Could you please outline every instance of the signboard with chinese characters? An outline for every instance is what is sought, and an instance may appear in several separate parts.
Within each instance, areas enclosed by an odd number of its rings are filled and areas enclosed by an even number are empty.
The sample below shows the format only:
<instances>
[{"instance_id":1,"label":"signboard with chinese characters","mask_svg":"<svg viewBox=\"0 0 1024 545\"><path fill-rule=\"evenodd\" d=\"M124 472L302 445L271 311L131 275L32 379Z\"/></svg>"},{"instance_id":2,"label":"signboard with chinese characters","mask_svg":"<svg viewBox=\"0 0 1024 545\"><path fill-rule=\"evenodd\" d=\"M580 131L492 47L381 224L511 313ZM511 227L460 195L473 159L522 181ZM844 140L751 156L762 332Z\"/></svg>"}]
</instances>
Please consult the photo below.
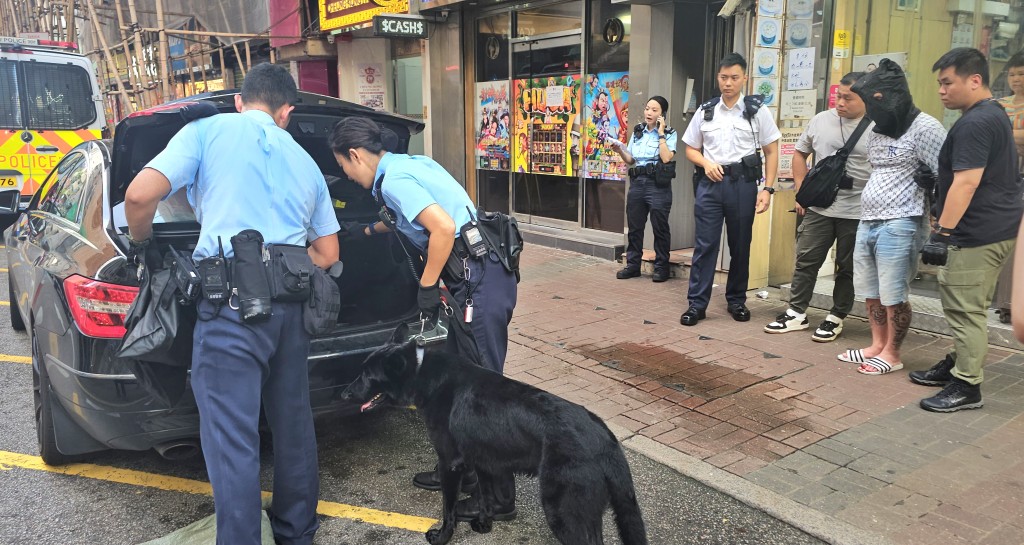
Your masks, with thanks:
<instances>
[{"instance_id":1,"label":"signboard with chinese characters","mask_svg":"<svg viewBox=\"0 0 1024 545\"><path fill-rule=\"evenodd\" d=\"M385 14L409 13L409 0L318 0L319 10L320 30L324 32L334 30L343 29L364 28L370 25L374 16Z\"/></svg>"}]
</instances>

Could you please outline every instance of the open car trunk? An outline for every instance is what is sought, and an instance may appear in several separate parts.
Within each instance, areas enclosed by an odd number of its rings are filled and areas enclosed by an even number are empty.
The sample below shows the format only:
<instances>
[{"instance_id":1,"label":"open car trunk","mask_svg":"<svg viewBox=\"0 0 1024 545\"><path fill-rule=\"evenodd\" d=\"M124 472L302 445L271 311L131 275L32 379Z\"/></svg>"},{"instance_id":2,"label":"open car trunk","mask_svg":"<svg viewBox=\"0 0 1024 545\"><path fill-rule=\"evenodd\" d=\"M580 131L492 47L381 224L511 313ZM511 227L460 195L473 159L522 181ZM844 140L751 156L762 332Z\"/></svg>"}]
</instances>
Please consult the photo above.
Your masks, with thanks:
<instances>
[{"instance_id":1,"label":"open car trunk","mask_svg":"<svg viewBox=\"0 0 1024 545\"><path fill-rule=\"evenodd\" d=\"M338 317L339 331L356 331L373 324L392 323L415 318L417 282L410 262L394 234L340 240L340 258L345 268L337 281L340 289L342 306ZM335 122L351 114L371 118L398 135L395 152L407 150L410 134L422 130L422 124L334 99L300 92L300 101L292 115L288 130L296 141L312 156L328 180L328 186L339 223L354 222L365 224L378 219L378 207L369 191L348 180L337 164L327 144L327 137ZM118 125L113 144L110 186L110 203L112 211L111 234L127 250L126 224L123 212L124 192L134 176L165 147L167 142L185 124L178 112L179 107L196 102L193 98L166 105L167 109L148 115L127 118ZM190 253L198 241L199 227L184 195L176 194L161 202L154 228L154 240L165 253L168 247ZM213 93L202 99L214 103L223 112L233 112L233 93Z\"/></svg>"}]
</instances>

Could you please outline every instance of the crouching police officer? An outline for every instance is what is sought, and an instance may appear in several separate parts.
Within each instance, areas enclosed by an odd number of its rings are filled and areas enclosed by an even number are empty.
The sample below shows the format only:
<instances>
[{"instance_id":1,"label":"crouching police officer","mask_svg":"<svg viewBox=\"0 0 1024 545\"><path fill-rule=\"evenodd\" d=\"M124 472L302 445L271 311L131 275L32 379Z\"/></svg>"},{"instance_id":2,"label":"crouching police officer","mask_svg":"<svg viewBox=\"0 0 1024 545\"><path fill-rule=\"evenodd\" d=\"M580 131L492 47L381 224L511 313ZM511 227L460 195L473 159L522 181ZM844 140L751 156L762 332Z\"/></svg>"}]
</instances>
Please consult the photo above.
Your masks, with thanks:
<instances>
[{"instance_id":1,"label":"crouching police officer","mask_svg":"<svg viewBox=\"0 0 1024 545\"><path fill-rule=\"evenodd\" d=\"M677 148L677 135L673 129L667 127L666 118L669 102L661 96L652 96L644 108L644 122L635 127L633 136L628 145L613 139L608 140L626 163L634 166L629 169L630 183L627 199L628 246L626 253L626 266L615 275L619 280L640 276L644 232L648 214L650 215L654 239L655 260L652 282L665 282L669 276L670 232L668 218L672 202L671 180L674 175L674 162L670 165Z\"/></svg>"},{"instance_id":2,"label":"crouching police officer","mask_svg":"<svg viewBox=\"0 0 1024 545\"><path fill-rule=\"evenodd\" d=\"M493 250L484 250L483 256L475 253L479 243L462 234L475 221L472 202L465 190L443 167L430 158L387 152L383 142L381 129L375 122L362 118L346 118L335 125L329 143L339 164L350 179L367 189L395 215L395 228L425 256L425 264L421 275L418 299L421 315L435 318L440 309L439 279L443 280L456 301L465 311L465 320L479 349L483 366L499 373L503 371L508 341L508 328L516 302L517 280L515 273L507 270ZM514 476L510 474L496 476L495 489L494 521L510 520L516 517ZM460 521L474 520L479 512L477 498L471 498L458 502L456 513ZM429 490L440 490L440 479L436 471L416 474L414 485ZM368 236L388 232L390 228L379 221L365 227L364 234Z\"/></svg>"},{"instance_id":3,"label":"crouching police officer","mask_svg":"<svg viewBox=\"0 0 1024 545\"><path fill-rule=\"evenodd\" d=\"M274 446L274 484L270 518L276 542L282 544L310 544L317 529L318 473L316 442L309 396L307 359L310 343L302 318L303 303L274 301L260 322L244 322L235 297L228 296L235 304L218 304L204 298L199 304L200 321L195 326L191 382L199 411L202 447L214 495L218 545L260 545L261 496L258 424L262 399ZM266 243L295 245L299 254L309 239L308 255L316 266L327 267L339 260L338 225L321 170L285 129L297 98L296 85L286 69L263 63L250 70L235 103L238 113L216 115L190 122L172 138L165 149L138 174L126 192L125 211L134 247L145 246L151 236L153 216L161 199L185 187L202 229L192 258L201 264L229 262L237 256L228 241L245 230L257 230ZM215 283L203 284L204 291L215 289ZM213 276L227 271L210 269Z\"/></svg>"}]
</instances>

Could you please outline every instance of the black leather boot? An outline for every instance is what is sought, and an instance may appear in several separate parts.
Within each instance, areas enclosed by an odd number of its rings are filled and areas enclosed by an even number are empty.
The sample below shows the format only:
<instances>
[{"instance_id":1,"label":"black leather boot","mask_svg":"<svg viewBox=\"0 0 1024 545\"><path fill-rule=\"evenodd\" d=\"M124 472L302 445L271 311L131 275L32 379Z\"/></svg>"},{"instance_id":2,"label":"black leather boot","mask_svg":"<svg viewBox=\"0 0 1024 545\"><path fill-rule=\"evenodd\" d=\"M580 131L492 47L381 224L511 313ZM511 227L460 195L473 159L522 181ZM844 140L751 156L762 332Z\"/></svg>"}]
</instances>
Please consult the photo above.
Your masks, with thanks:
<instances>
[{"instance_id":1,"label":"black leather boot","mask_svg":"<svg viewBox=\"0 0 1024 545\"><path fill-rule=\"evenodd\" d=\"M494 502L492 509L493 520L498 522L514 520L518 514L515 505L516 492L514 475L510 473L496 478L493 488ZM456 514L457 520L467 522L476 520L480 513L479 498L475 494L456 503Z\"/></svg>"}]
</instances>

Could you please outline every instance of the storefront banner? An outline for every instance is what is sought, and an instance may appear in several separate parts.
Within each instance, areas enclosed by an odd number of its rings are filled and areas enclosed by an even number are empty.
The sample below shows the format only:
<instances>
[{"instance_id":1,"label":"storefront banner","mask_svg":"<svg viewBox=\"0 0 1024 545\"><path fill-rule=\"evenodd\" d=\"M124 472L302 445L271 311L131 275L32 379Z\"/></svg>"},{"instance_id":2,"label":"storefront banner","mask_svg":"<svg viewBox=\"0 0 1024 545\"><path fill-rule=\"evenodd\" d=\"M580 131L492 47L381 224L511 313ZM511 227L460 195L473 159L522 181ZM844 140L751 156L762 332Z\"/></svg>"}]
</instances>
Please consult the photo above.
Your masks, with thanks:
<instances>
[{"instance_id":1,"label":"storefront banner","mask_svg":"<svg viewBox=\"0 0 1024 545\"><path fill-rule=\"evenodd\" d=\"M342 29L364 28L372 25L372 20L375 15L390 14L403 14L409 12L409 0L318 0L319 8L320 32Z\"/></svg>"},{"instance_id":2,"label":"storefront banner","mask_svg":"<svg viewBox=\"0 0 1024 545\"><path fill-rule=\"evenodd\" d=\"M580 80L572 76L551 76L553 77L513 80L513 89L515 137L513 147L513 164L516 171L553 175L577 175L579 166L579 108Z\"/></svg>"},{"instance_id":3,"label":"storefront banner","mask_svg":"<svg viewBox=\"0 0 1024 545\"><path fill-rule=\"evenodd\" d=\"M812 36L812 19L804 20L787 20L786 27L786 42L788 47L797 48L805 48L810 44Z\"/></svg>"},{"instance_id":4,"label":"storefront banner","mask_svg":"<svg viewBox=\"0 0 1024 545\"><path fill-rule=\"evenodd\" d=\"M476 83L476 117L479 121L476 130L476 140L475 151L478 169L508 171L510 162L510 136L511 126L509 106L509 86L507 81L493 81Z\"/></svg>"},{"instance_id":5,"label":"storefront banner","mask_svg":"<svg viewBox=\"0 0 1024 545\"><path fill-rule=\"evenodd\" d=\"M777 176L780 180L793 178L792 163L794 159L795 149L795 145L799 139L804 129L802 128L780 128L781 134L779 149L779 162Z\"/></svg>"},{"instance_id":6,"label":"storefront banner","mask_svg":"<svg viewBox=\"0 0 1024 545\"><path fill-rule=\"evenodd\" d=\"M627 166L612 146L607 143L609 138L627 143L631 135L628 120L629 77L627 72L613 72L588 76L585 91L584 154L584 176L589 178L624 181L627 177Z\"/></svg>"},{"instance_id":7,"label":"storefront banner","mask_svg":"<svg viewBox=\"0 0 1024 545\"><path fill-rule=\"evenodd\" d=\"M783 15L784 0L760 0L758 3L758 15L760 16L779 17Z\"/></svg>"},{"instance_id":8,"label":"storefront banner","mask_svg":"<svg viewBox=\"0 0 1024 545\"><path fill-rule=\"evenodd\" d=\"M357 65L357 100L359 104L377 110L383 110L385 106L386 85L384 68L382 64L376 63L362 63Z\"/></svg>"}]
</instances>

